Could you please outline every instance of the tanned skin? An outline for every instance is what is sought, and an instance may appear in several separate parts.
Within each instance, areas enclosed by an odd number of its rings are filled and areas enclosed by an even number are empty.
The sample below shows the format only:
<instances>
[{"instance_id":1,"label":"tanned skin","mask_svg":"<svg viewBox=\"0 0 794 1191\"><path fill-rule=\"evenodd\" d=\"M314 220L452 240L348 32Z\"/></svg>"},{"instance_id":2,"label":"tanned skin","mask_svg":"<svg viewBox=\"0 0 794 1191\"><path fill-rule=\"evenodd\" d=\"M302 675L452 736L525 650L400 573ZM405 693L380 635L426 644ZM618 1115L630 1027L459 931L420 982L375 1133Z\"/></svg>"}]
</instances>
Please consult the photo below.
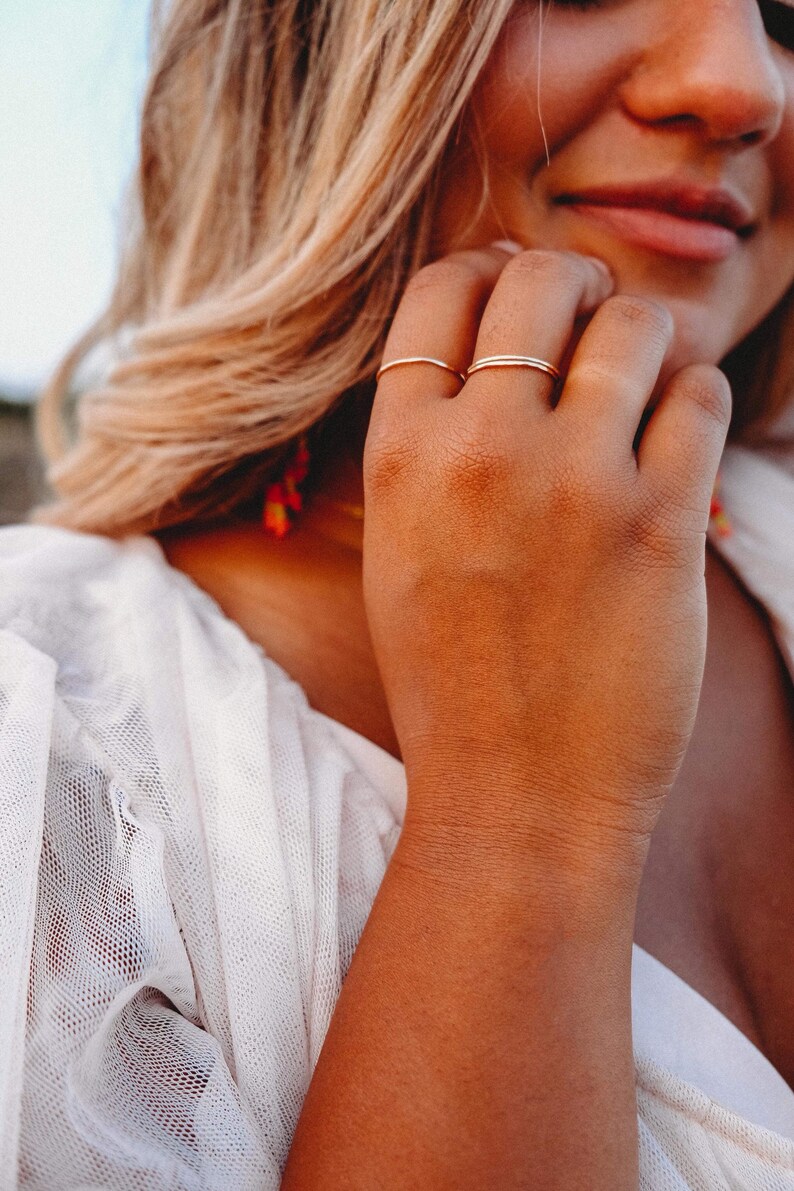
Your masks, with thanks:
<instances>
[{"instance_id":1,"label":"tanned skin","mask_svg":"<svg viewBox=\"0 0 794 1191\"><path fill-rule=\"evenodd\" d=\"M768 38L756 0L608 0L588 7L559 3L544 29L543 130L537 117L536 4L518 4L471 103L493 168L491 206L473 222L474 160L462 147L438 209L437 259L411 279L391 328L384 359L427 354L459 365L499 351L539 356L564 366L565 383L556 394L544 374L508 369L479 372L464 385L428 365L391 370L377 388L363 463L340 460L326 491L345 501L367 498L365 527L318 503L288 543L266 543L245 525L168 538L169 559L189 573L304 686L313 704L403 759L409 784L406 822L349 972L305 1102L282 1185L289 1191L346 1188L636 1189L637 1135L630 1016L630 948L634 938L705 994L792 1080L791 929L778 907L791 904L794 843L789 799L794 769L791 688L764 617L732 574L705 551L709 500L732 411L728 385L716 365L781 299L794 279L794 53ZM591 187L673 178L731 189L747 207L753 227L718 259L681 258L562 198ZM523 251L487 246L508 235Z\"/></svg>"}]
</instances>

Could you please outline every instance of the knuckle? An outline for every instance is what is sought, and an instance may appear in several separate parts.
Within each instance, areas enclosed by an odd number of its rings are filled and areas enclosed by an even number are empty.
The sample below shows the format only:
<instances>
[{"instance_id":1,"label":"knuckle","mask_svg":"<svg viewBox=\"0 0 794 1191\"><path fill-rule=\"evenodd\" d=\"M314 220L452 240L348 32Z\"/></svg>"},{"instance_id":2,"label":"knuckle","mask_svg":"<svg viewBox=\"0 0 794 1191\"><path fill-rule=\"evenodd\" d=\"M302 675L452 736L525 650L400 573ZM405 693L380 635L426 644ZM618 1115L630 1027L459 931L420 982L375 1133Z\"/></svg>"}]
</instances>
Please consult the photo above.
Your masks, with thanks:
<instances>
[{"instance_id":1,"label":"knuckle","mask_svg":"<svg viewBox=\"0 0 794 1191\"><path fill-rule=\"evenodd\" d=\"M483 278L474 265L464 260L451 258L443 258L426 265L410 278L406 287L406 294L412 296L450 292L457 292L463 289L473 288L483 284Z\"/></svg>"},{"instance_id":2,"label":"knuckle","mask_svg":"<svg viewBox=\"0 0 794 1191\"><path fill-rule=\"evenodd\" d=\"M512 258L505 267L504 276L537 281L545 281L573 288L582 286L585 278L585 264L572 254L550 250L538 249L521 253Z\"/></svg>"},{"instance_id":3,"label":"knuckle","mask_svg":"<svg viewBox=\"0 0 794 1191\"><path fill-rule=\"evenodd\" d=\"M502 498L514 467L507 451L500 448L498 444L477 433L475 427L470 431L461 428L457 433L448 437L439 460L444 486L468 506L483 508Z\"/></svg>"},{"instance_id":4,"label":"knuckle","mask_svg":"<svg viewBox=\"0 0 794 1191\"><path fill-rule=\"evenodd\" d=\"M693 562L702 551L705 538L705 518L702 512L689 506L681 494L657 492L639 502L630 527L630 543L634 556L641 561L645 569L657 571L678 572L691 569Z\"/></svg>"},{"instance_id":5,"label":"knuckle","mask_svg":"<svg viewBox=\"0 0 794 1191\"><path fill-rule=\"evenodd\" d=\"M415 469L419 455L419 445L409 436L392 436L382 430L373 432L368 435L362 468L366 493L386 493L404 480Z\"/></svg>"},{"instance_id":6,"label":"knuckle","mask_svg":"<svg viewBox=\"0 0 794 1191\"><path fill-rule=\"evenodd\" d=\"M640 556L646 566L651 565L654 569L675 570L689 562L688 542L680 531L678 511L673 502L656 493L654 498L639 502L634 515L628 526L629 540L635 553Z\"/></svg>"},{"instance_id":7,"label":"knuckle","mask_svg":"<svg viewBox=\"0 0 794 1191\"><path fill-rule=\"evenodd\" d=\"M618 502L615 496L617 489L610 476L604 475L598 468L579 464L573 458L564 466L555 468L550 479L548 498L551 516L561 523L577 523L601 521L614 515Z\"/></svg>"},{"instance_id":8,"label":"knuckle","mask_svg":"<svg viewBox=\"0 0 794 1191\"><path fill-rule=\"evenodd\" d=\"M634 396L635 386L626 374L625 367L615 359L614 352L608 349L612 346L608 343L605 348L595 348L588 358L577 362L568 372L568 382L586 388L593 392L608 393L612 402L617 405L629 400Z\"/></svg>"},{"instance_id":9,"label":"knuckle","mask_svg":"<svg viewBox=\"0 0 794 1191\"><path fill-rule=\"evenodd\" d=\"M730 387L726 377L718 369L702 366L693 366L683 370L675 380L685 396L709 418L714 420L722 427L727 426L731 416L732 404Z\"/></svg>"},{"instance_id":10,"label":"knuckle","mask_svg":"<svg viewBox=\"0 0 794 1191\"><path fill-rule=\"evenodd\" d=\"M671 338L674 329L672 316L667 307L650 299L633 295L620 294L609 298L604 305L605 311L617 321L629 325L656 337L665 342Z\"/></svg>"}]
</instances>

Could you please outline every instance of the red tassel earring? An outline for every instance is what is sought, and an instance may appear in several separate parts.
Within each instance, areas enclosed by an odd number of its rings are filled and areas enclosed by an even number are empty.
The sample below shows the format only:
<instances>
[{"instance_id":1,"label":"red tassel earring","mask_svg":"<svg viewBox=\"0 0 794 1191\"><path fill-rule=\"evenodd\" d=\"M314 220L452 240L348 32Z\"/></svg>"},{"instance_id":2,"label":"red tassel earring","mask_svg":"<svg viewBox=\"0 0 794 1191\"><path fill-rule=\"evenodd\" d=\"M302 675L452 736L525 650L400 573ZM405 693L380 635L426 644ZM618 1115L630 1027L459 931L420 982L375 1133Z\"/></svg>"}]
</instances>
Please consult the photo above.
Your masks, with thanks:
<instances>
[{"instance_id":1,"label":"red tassel earring","mask_svg":"<svg viewBox=\"0 0 794 1191\"><path fill-rule=\"evenodd\" d=\"M306 436L301 436L297 443L295 452L280 479L269 484L266 490L262 519L262 526L267 533L279 539L285 538L303 507L303 496L299 488L308 475L310 458ZM710 519L718 536L723 537L731 536L732 528L719 495L720 478L718 473L711 500Z\"/></svg>"},{"instance_id":2,"label":"red tassel earring","mask_svg":"<svg viewBox=\"0 0 794 1191\"><path fill-rule=\"evenodd\" d=\"M303 506L303 497L299 487L308 475L310 458L306 437L302 435L297 444L295 452L282 476L267 487L263 509L262 524L265 532L280 539L286 536Z\"/></svg>"},{"instance_id":3,"label":"red tassel earring","mask_svg":"<svg viewBox=\"0 0 794 1191\"><path fill-rule=\"evenodd\" d=\"M725 538L731 536L732 532L732 527L729 520L719 495L721 477L718 473L711 499L710 514L710 520L713 524L717 536Z\"/></svg>"}]
</instances>

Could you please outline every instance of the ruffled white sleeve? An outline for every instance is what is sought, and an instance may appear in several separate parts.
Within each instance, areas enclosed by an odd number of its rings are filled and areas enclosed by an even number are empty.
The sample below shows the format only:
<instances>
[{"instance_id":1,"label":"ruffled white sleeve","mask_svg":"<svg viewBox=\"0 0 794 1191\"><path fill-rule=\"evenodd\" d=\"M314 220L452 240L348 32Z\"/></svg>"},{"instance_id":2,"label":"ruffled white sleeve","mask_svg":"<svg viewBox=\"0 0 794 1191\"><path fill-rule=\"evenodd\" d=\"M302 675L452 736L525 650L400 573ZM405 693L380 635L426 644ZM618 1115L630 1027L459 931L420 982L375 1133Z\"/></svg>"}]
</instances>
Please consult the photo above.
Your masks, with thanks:
<instances>
[{"instance_id":1,"label":"ruffled white sleeve","mask_svg":"<svg viewBox=\"0 0 794 1191\"><path fill-rule=\"evenodd\" d=\"M157 546L140 538L119 544L56 530L22 527L0 532L0 949L5 997L0 1023L0 1178L3 1188L277 1188L298 1115L342 982L399 831L394 806L373 788L302 692L181 576L166 567Z\"/></svg>"}]
</instances>

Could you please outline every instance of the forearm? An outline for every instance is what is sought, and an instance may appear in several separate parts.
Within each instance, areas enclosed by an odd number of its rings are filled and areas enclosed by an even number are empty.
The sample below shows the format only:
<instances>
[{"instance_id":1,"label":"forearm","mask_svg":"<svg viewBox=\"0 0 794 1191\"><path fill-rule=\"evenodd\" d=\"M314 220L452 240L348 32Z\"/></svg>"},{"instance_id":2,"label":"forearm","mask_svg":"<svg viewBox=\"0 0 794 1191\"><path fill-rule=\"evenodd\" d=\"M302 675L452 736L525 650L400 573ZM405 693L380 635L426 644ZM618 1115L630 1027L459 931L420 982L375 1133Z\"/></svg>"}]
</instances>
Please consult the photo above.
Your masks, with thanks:
<instances>
[{"instance_id":1,"label":"forearm","mask_svg":"<svg viewBox=\"0 0 794 1191\"><path fill-rule=\"evenodd\" d=\"M636 896L633 880L598 886L586 875L562 875L543 864L492 881L479 855L466 874L458 864L427 866L427 854L405 831L384 879L346 981L299 1122L283 1183L284 1189L399 1188L578 1188L635 1191L637 1142L630 1014L631 943Z\"/></svg>"}]
</instances>

